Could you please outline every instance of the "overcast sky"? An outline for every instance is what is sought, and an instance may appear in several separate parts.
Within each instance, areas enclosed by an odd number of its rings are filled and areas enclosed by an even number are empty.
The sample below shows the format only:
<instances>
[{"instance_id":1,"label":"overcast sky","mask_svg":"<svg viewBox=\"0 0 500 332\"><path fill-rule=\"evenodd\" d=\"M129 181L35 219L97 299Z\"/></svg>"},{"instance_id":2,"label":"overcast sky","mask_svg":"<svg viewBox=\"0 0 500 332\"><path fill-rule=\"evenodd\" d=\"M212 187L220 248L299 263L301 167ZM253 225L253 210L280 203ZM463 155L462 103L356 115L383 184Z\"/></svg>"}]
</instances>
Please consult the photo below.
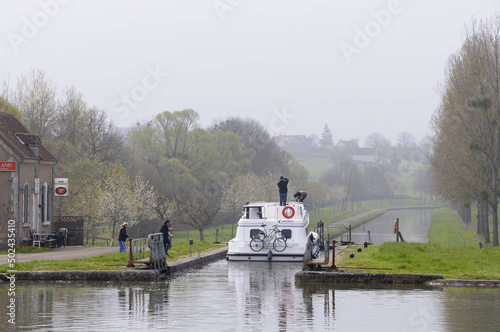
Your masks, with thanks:
<instances>
[{"instance_id":1,"label":"overcast sky","mask_svg":"<svg viewBox=\"0 0 500 332\"><path fill-rule=\"evenodd\" d=\"M376 132L395 143L399 132L411 132L418 141L430 133L429 120L439 104L438 83L443 81L447 58L461 47L464 28L474 18L488 18L500 12L500 0L455 1L403 0L330 0L232 0L118 1L60 0L14 1L1 0L0 20L1 50L0 74L14 85L18 76L28 74L31 69L44 70L59 90L74 85L84 96L89 105L105 110L119 128L151 119L157 113L191 108L199 113L201 125L207 126L216 121L235 115L257 119L273 135L321 135L325 123L331 130L335 141L356 138L362 143L369 134Z\"/></svg>"}]
</instances>

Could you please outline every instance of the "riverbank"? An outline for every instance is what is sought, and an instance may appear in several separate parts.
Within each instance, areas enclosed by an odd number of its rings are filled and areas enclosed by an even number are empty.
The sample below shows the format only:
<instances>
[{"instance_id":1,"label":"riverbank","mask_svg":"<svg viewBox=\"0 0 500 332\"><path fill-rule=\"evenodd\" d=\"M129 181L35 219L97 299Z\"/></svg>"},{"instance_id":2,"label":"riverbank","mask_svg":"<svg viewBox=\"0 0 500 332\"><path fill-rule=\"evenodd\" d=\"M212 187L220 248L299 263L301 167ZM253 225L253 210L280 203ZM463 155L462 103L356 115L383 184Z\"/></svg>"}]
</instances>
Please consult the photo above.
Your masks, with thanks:
<instances>
[{"instance_id":1,"label":"riverbank","mask_svg":"<svg viewBox=\"0 0 500 332\"><path fill-rule=\"evenodd\" d=\"M199 268L208 263L222 259L226 256L227 250L227 246L222 248L198 254L192 257L182 258L172 262L168 262L166 267L160 270L150 269L144 264L136 263L136 269L126 269L124 265L121 270L84 271L14 271L10 273L0 273L0 281L9 282L8 278L14 273L16 281L52 281L56 280L75 281L136 281L159 280L190 269Z\"/></svg>"}]
</instances>

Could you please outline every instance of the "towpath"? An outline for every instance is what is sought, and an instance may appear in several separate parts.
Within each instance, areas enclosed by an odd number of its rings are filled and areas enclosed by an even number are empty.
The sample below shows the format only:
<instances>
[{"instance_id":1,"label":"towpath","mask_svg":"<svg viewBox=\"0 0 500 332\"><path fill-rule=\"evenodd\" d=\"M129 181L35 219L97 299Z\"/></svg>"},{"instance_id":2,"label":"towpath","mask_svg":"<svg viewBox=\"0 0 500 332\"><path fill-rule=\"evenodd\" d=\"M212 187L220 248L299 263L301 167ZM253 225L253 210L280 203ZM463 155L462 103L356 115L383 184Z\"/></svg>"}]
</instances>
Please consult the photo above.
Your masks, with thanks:
<instances>
[{"instance_id":1,"label":"towpath","mask_svg":"<svg viewBox=\"0 0 500 332\"><path fill-rule=\"evenodd\" d=\"M83 258L87 257L98 256L102 254L110 253L119 251L119 247L94 247L72 246L67 246L51 251L40 253L18 254L15 255L15 262L18 263L36 260L65 260L77 258ZM0 255L0 265L8 263L8 255Z\"/></svg>"},{"instance_id":2,"label":"towpath","mask_svg":"<svg viewBox=\"0 0 500 332\"><path fill-rule=\"evenodd\" d=\"M383 211L386 209L376 209L363 213L344 219L338 222L333 223L326 226L324 227L326 228L330 228L336 226L342 225L356 220L368 215L381 211Z\"/></svg>"}]
</instances>

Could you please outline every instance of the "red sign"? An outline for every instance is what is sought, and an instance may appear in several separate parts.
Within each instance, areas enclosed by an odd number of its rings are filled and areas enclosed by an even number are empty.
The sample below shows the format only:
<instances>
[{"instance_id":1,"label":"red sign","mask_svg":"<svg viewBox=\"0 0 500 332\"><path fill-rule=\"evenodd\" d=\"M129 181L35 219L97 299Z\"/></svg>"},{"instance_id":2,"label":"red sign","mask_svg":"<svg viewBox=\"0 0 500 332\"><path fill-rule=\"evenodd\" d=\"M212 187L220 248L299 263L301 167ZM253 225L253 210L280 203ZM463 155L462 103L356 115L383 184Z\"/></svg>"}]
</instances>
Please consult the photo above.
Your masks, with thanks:
<instances>
[{"instance_id":1,"label":"red sign","mask_svg":"<svg viewBox=\"0 0 500 332\"><path fill-rule=\"evenodd\" d=\"M67 188L63 187L59 187L55 189L56 194L62 196L66 194L67 192Z\"/></svg>"},{"instance_id":2,"label":"red sign","mask_svg":"<svg viewBox=\"0 0 500 332\"><path fill-rule=\"evenodd\" d=\"M16 171L17 169L17 163L15 162L1 162L0 160L0 171Z\"/></svg>"}]
</instances>

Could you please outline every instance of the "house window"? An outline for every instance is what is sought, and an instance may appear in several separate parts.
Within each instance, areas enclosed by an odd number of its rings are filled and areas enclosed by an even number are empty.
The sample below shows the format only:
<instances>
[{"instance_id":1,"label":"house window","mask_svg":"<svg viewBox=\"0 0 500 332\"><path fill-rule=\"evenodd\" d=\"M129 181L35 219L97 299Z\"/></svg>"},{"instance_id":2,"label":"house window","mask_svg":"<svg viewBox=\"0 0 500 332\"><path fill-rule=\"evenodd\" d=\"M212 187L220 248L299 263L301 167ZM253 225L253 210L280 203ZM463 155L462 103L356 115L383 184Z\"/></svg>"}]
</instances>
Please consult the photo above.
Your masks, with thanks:
<instances>
[{"instance_id":1,"label":"house window","mask_svg":"<svg viewBox=\"0 0 500 332\"><path fill-rule=\"evenodd\" d=\"M25 184L23 191L23 222L24 224L28 224L29 222L29 188L28 184Z\"/></svg>"}]
</instances>

